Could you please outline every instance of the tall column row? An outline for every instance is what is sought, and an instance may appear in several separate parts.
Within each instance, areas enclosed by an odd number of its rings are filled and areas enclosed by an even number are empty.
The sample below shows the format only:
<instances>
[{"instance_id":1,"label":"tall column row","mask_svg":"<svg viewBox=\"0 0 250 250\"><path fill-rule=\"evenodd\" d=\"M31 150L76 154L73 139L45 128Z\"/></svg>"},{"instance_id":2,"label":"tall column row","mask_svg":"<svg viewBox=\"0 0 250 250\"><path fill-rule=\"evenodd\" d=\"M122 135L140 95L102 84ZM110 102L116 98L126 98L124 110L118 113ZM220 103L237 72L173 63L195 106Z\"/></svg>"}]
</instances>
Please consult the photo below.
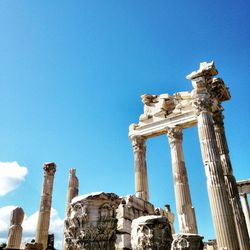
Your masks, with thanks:
<instances>
[{"instance_id":1,"label":"tall column row","mask_svg":"<svg viewBox=\"0 0 250 250\"><path fill-rule=\"evenodd\" d=\"M184 159L182 147L182 130L179 126L174 128L168 128L167 132L169 139L171 151L173 173L175 194L178 217L179 224L181 233L189 233L196 234L198 233L196 221L194 208L192 206L191 198L186 169ZM131 137L133 147L134 155L135 177L135 188L136 196L145 200L148 201L149 197L148 190L147 163L146 165L146 139L140 135Z\"/></svg>"}]
</instances>

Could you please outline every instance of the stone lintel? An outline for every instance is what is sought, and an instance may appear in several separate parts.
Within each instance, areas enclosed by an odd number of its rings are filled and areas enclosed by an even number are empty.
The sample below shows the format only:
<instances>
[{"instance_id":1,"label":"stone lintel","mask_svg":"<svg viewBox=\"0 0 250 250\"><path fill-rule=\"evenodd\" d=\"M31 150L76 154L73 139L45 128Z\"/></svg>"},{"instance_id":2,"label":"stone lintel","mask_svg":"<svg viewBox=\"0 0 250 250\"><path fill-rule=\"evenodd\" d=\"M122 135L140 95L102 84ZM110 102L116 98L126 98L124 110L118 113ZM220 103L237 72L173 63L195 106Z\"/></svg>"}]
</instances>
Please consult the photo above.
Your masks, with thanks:
<instances>
[{"instance_id":1,"label":"stone lintel","mask_svg":"<svg viewBox=\"0 0 250 250\"><path fill-rule=\"evenodd\" d=\"M187 112L170 116L158 121L153 121L150 123L143 125L134 124L130 125L129 132L129 137L131 137L135 135L140 135L146 138L152 138L161 135L166 134L166 127L171 127L180 126L183 128L188 128L194 126L197 122L195 113L193 109L192 109Z\"/></svg>"},{"instance_id":2,"label":"stone lintel","mask_svg":"<svg viewBox=\"0 0 250 250\"><path fill-rule=\"evenodd\" d=\"M237 182L237 184L238 190L240 194L250 194L250 179L246 179L248 180L242 180Z\"/></svg>"}]
</instances>

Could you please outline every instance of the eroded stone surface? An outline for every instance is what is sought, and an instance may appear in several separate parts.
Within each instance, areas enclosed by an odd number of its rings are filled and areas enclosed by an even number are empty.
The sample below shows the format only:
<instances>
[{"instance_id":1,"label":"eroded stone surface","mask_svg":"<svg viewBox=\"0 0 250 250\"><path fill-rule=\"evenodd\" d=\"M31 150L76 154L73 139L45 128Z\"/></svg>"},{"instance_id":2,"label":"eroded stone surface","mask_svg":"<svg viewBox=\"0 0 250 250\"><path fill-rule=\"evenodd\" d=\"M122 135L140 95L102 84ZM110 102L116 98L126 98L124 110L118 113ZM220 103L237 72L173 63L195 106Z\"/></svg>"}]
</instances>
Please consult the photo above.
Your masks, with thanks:
<instances>
[{"instance_id":1,"label":"eroded stone surface","mask_svg":"<svg viewBox=\"0 0 250 250\"><path fill-rule=\"evenodd\" d=\"M115 249L116 236L117 222L116 214L116 210L121 200L116 194L112 193L98 193L87 195L82 199L77 198L72 200L70 209L69 210L69 217L65 221L65 248L69 250L86 249L86 250L91 249L91 250L100 249Z\"/></svg>"},{"instance_id":2,"label":"eroded stone surface","mask_svg":"<svg viewBox=\"0 0 250 250\"><path fill-rule=\"evenodd\" d=\"M177 234L179 235L174 235L174 241L173 239L171 250L202 250L204 245L202 240L203 238L202 236L195 234Z\"/></svg>"},{"instance_id":3,"label":"eroded stone surface","mask_svg":"<svg viewBox=\"0 0 250 250\"><path fill-rule=\"evenodd\" d=\"M171 228L169 223L166 217L154 215L149 216L142 216L137 219L133 220L132 225L132 229L131 240L132 248L133 250L156 249L161 250L166 249L170 249L172 240Z\"/></svg>"},{"instance_id":4,"label":"eroded stone surface","mask_svg":"<svg viewBox=\"0 0 250 250\"><path fill-rule=\"evenodd\" d=\"M52 195L53 189L54 177L56 170L56 164L52 162L48 162L50 163L45 163L43 167L44 171L44 176L42 190L40 205L39 213L36 232L36 241L37 243L41 243L43 246L43 250L47 248L48 237L48 233L50 222L50 217L52 202Z\"/></svg>"},{"instance_id":5,"label":"eroded stone surface","mask_svg":"<svg viewBox=\"0 0 250 250\"><path fill-rule=\"evenodd\" d=\"M24 217L24 212L22 208L21 207L17 207L12 211L10 219L10 225L7 243L6 249L19 249L20 247L21 242L22 238L22 230L23 232L22 225L21 227Z\"/></svg>"}]
</instances>

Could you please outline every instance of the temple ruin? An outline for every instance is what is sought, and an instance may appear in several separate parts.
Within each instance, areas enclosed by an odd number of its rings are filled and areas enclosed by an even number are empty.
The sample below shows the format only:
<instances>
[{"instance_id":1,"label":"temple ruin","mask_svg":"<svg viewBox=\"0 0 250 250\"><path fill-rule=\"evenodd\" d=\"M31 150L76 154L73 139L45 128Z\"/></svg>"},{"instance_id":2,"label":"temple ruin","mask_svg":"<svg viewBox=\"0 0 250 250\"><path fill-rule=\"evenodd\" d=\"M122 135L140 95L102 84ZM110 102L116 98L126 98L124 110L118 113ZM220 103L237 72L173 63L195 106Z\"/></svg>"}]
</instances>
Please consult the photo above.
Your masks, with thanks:
<instances>
[{"instance_id":1,"label":"temple ruin","mask_svg":"<svg viewBox=\"0 0 250 250\"><path fill-rule=\"evenodd\" d=\"M96 250L100 249L111 250L131 249L136 250L161 250L166 249L177 250L182 249L199 250L206 249L249 250L250 214L247 196L250 192L250 180L236 182L233 172L224 126L223 103L231 98L229 90L222 79L215 77L218 73L213 62L200 64L199 69L187 75L187 79L191 81L193 88L192 92L178 92L172 95L166 94L155 95L147 94L141 96L144 107L144 111L137 124L131 124L129 128L129 135L132 145L134 157L135 192L136 193L122 197L114 193L99 192L82 195L78 194L79 184L75 169L70 169L66 206L66 212L64 229L63 250ZM183 138L183 130L197 125L201 151L207 183L207 189L215 233L215 239L204 243L203 232L199 232L195 212L192 201L182 144ZM174 216L168 204L165 209L154 207L149 198L146 152L146 145L147 139L155 137L166 134L170 147L176 206L179 231L174 228ZM44 179L35 242L25 244L25 249L48 249L48 235L54 175L56 171L56 163L44 163ZM7 245L5 249L20 249L22 229L21 225L24 215L23 209L19 208L13 211L9 236Z\"/></svg>"}]
</instances>

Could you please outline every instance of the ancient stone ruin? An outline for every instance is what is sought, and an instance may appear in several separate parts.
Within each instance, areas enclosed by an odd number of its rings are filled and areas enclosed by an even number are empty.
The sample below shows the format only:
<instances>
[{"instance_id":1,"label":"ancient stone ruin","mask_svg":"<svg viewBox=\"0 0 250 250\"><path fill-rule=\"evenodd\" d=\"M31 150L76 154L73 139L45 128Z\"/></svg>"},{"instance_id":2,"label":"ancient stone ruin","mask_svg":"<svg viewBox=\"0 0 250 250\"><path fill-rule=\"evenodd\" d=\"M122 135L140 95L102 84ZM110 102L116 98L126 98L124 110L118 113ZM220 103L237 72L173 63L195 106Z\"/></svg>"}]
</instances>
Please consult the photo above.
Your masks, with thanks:
<instances>
[{"instance_id":1,"label":"ancient stone ruin","mask_svg":"<svg viewBox=\"0 0 250 250\"><path fill-rule=\"evenodd\" d=\"M12 211L10 221L10 225L7 243L6 249L19 249L20 247L21 242L22 238L22 230L23 232L22 225L21 227L24 217L24 212L22 208L21 207L17 207Z\"/></svg>"},{"instance_id":2,"label":"ancient stone ruin","mask_svg":"<svg viewBox=\"0 0 250 250\"><path fill-rule=\"evenodd\" d=\"M129 134L134 149L135 167L135 191L137 196L148 201L149 194L148 189L148 182L146 160L146 139L166 134L170 144L176 203L180 233L187 240L186 233L197 235L197 241L200 240L197 227L194 209L193 209L182 147L182 130L197 125L200 144L207 182L207 187L218 248L229 249L249 249L249 238L245 218L243 213L235 178L233 174L225 132L223 120L223 110L222 103L230 99L230 92L222 79L213 77L219 73L212 62L210 63L200 63L200 68L187 76L187 80L191 80L193 88L192 92L179 92L172 95L166 94L158 95L144 95L141 97L144 105L144 112L139 119L139 123L130 125Z\"/></svg>"},{"instance_id":3,"label":"ancient stone ruin","mask_svg":"<svg viewBox=\"0 0 250 250\"><path fill-rule=\"evenodd\" d=\"M147 94L141 96L144 107L144 112L139 118L138 124L131 124L129 128L129 137L132 143L134 156L135 184L135 194L121 197L114 193L99 192L82 195L78 194L79 184L75 169L70 169L67 197L65 222L64 229L63 250L119 250L123 249L142 250L161 250L165 249L178 250L184 249L197 250L206 249L249 250L250 214L247 196L250 192L250 180L244 180L237 183L234 176L229 153L223 119L223 102L231 98L229 90L222 79L215 77L218 73L213 62L209 63L200 63L199 69L188 75L187 79L192 82L193 90L189 92L178 92L172 95L166 94L155 95ZM183 137L183 130L197 125L201 151L207 182L207 188L215 232L216 239L203 243L203 232L198 232L198 228L190 191L188 177L182 145ZM166 135L170 146L172 163L172 169L179 230L174 229L174 215L167 204L165 209L154 207L149 198L146 153L146 143L148 138L156 137L162 135ZM49 228L54 176L56 171L56 163L44 163L44 178L35 241L25 245L25 249L40 250L53 249L53 244L48 232ZM22 230L21 225L25 214L21 208L17 208L12 212L8 241L5 249L20 249Z\"/></svg>"}]
</instances>

